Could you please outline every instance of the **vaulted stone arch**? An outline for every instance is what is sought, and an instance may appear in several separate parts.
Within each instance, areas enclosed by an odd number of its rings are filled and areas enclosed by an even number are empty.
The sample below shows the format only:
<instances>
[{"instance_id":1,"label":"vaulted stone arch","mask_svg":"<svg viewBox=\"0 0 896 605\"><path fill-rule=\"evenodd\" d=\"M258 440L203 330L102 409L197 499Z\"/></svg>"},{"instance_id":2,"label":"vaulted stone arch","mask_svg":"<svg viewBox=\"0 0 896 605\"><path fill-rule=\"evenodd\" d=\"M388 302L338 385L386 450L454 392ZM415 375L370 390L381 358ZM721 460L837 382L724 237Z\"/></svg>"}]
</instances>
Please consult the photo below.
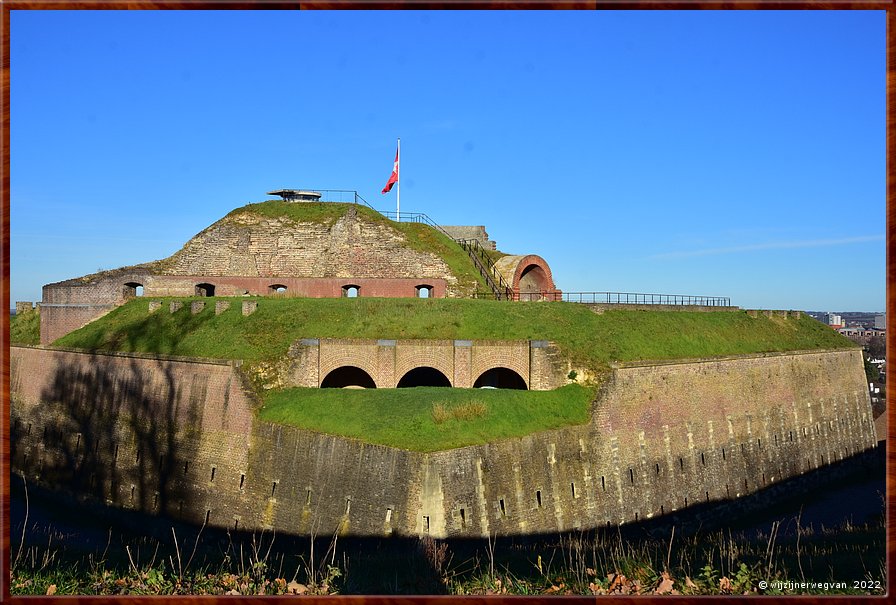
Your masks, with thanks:
<instances>
[{"instance_id":1,"label":"vaulted stone arch","mask_svg":"<svg viewBox=\"0 0 896 605\"><path fill-rule=\"evenodd\" d=\"M528 390L527 382L521 375L512 369L501 367L497 367L486 370L474 381L473 388L490 388Z\"/></svg>"},{"instance_id":2,"label":"vaulted stone arch","mask_svg":"<svg viewBox=\"0 0 896 605\"><path fill-rule=\"evenodd\" d=\"M325 376L320 385L321 388L377 388L375 382L369 373L356 366L341 366L331 371Z\"/></svg>"},{"instance_id":3,"label":"vaulted stone arch","mask_svg":"<svg viewBox=\"0 0 896 605\"><path fill-rule=\"evenodd\" d=\"M496 269L511 288L515 300L531 301L546 300L559 300L561 293L555 286L550 268L545 260L540 255L511 255L500 258L495 264Z\"/></svg>"}]
</instances>

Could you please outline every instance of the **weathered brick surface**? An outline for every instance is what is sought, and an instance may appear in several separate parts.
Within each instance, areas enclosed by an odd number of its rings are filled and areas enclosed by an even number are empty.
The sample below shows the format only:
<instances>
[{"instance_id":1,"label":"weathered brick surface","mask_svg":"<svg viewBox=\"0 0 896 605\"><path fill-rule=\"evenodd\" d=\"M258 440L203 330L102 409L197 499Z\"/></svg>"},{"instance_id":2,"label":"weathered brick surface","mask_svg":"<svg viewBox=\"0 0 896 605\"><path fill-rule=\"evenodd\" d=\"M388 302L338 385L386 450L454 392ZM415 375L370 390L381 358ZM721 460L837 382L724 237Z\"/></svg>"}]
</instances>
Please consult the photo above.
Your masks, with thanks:
<instances>
[{"instance_id":1,"label":"weathered brick surface","mask_svg":"<svg viewBox=\"0 0 896 605\"><path fill-rule=\"evenodd\" d=\"M271 218L249 213L226 217L194 237L178 252L163 262L165 275L210 276L340 278L443 278L452 286L456 283L444 261L434 254L412 250L406 244L404 235L384 223L367 220L349 207L346 213L331 225L320 223L295 223L285 218Z\"/></svg>"},{"instance_id":2,"label":"weathered brick surface","mask_svg":"<svg viewBox=\"0 0 896 605\"><path fill-rule=\"evenodd\" d=\"M229 365L121 355L99 355L15 347L11 348L12 468L42 482L93 495L118 505L177 516L221 526L270 527L296 533L379 535L481 536L544 533L632 521L665 514L696 503L732 499L875 446L876 441L860 354L856 351L759 356L617 369L593 406L592 420L587 424L481 445L425 455L254 421L236 369ZM306 343L303 354L313 355L315 347Z\"/></svg>"}]
</instances>

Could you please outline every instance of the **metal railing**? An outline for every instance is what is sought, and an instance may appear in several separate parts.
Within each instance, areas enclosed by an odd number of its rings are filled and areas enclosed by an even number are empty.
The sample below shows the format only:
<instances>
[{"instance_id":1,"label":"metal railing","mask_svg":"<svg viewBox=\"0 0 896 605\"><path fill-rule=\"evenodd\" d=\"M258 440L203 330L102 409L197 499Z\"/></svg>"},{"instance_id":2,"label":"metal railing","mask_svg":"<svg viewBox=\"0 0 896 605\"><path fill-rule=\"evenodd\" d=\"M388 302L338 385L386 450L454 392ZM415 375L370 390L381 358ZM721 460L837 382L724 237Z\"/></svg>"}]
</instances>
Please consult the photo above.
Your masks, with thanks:
<instances>
[{"instance_id":1,"label":"metal railing","mask_svg":"<svg viewBox=\"0 0 896 605\"><path fill-rule=\"evenodd\" d=\"M467 253L486 283L492 291L490 297L499 300L512 300L512 290L506 283L496 269L492 260L485 251L478 240L472 239L456 239L424 213L400 213L401 222L423 223L437 230L453 241L459 244ZM379 213L393 221L400 217L397 212L385 211L380 210Z\"/></svg>"},{"instance_id":2,"label":"metal railing","mask_svg":"<svg viewBox=\"0 0 896 605\"><path fill-rule=\"evenodd\" d=\"M493 261L479 241L475 239L457 239L456 242L467 252L480 274L492 290L493 297L498 300L513 300L513 289L507 284L501 275L497 270Z\"/></svg>"},{"instance_id":3,"label":"metal railing","mask_svg":"<svg viewBox=\"0 0 896 605\"><path fill-rule=\"evenodd\" d=\"M730 306L730 297L724 297L634 293L612 292L567 292L562 294L562 299L567 302L598 304L637 304L674 305L679 306L683 305L706 306Z\"/></svg>"}]
</instances>

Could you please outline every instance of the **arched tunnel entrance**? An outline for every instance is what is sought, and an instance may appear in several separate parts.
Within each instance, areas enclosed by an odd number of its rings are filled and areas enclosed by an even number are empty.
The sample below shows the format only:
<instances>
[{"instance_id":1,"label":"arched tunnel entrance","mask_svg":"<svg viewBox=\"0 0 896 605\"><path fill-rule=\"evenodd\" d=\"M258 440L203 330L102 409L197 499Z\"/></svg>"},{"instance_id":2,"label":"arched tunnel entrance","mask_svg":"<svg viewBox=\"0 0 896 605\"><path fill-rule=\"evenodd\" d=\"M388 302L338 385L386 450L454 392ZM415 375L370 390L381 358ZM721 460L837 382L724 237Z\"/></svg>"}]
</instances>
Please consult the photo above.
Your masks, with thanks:
<instances>
[{"instance_id":1,"label":"arched tunnel entrance","mask_svg":"<svg viewBox=\"0 0 896 605\"><path fill-rule=\"evenodd\" d=\"M376 384L370 375L364 370L354 366L343 366L330 371L321 383L320 388L376 388Z\"/></svg>"},{"instance_id":2,"label":"arched tunnel entrance","mask_svg":"<svg viewBox=\"0 0 896 605\"><path fill-rule=\"evenodd\" d=\"M519 284L520 300L539 300L547 291L552 289L552 285L544 269L537 265L533 264L526 267L523 271L520 277Z\"/></svg>"},{"instance_id":3,"label":"arched tunnel entrance","mask_svg":"<svg viewBox=\"0 0 896 605\"><path fill-rule=\"evenodd\" d=\"M483 372L474 383L473 388L480 388L487 387L502 389L512 389L527 390L527 386L523 377L513 370L502 367L496 367Z\"/></svg>"},{"instance_id":4,"label":"arched tunnel entrance","mask_svg":"<svg viewBox=\"0 0 896 605\"><path fill-rule=\"evenodd\" d=\"M411 370L402 377L397 384L397 388L428 386L443 387L452 387L450 380L440 371L431 367L419 367Z\"/></svg>"}]
</instances>

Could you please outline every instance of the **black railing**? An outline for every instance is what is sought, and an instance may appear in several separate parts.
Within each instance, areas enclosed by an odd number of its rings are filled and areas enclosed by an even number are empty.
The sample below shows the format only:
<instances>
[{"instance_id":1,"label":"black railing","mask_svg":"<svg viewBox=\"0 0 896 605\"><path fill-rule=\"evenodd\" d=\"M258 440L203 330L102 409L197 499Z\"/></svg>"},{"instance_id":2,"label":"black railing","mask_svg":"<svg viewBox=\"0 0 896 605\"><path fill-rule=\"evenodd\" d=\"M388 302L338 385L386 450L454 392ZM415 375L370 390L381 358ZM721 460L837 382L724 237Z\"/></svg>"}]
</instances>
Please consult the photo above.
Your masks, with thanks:
<instances>
[{"instance_id":1,"label":"black railing","mask_svg":"<svg viewBox=\"0 0 896 605\"><path fill-rule=\"evenodd\" d=\"M564 301L569 302L599 304L643 304L668 305L721 306L725 307L730 306L730 297L720 297L683 295L610 292L565 292L562 297Z\"/></svg>"},{"instance_id":2,"label":"black railing","mask_svg":"<svg viewBox=\"0 0 896 605\"><path fill-rule=\"evenodd\" d=\"M512 288L508 286L502 276L497 270L493 261L479 241L475 239L457 239L456 241L468 254L483 278L492 290L493 297L498 300L513 300L513 295Z\"/></svg>"},{"instance_id":3,"label":"black railing","mask_svg":"<svg viewBox=\"0 0 896 605\"><path fill-rule=\"evenodd\" d=\"M496 269L492 260L478 240L472 239L455 239L451 235L424 213L400 213L401 222L423 223L437 230L460 245L468 254L482 277L492 291L489 297L499 300L512 300L512 290L506 283ZM399 218L399 213L379 210L378 212L393 221Z\"/></svg>"}]
</instances>

